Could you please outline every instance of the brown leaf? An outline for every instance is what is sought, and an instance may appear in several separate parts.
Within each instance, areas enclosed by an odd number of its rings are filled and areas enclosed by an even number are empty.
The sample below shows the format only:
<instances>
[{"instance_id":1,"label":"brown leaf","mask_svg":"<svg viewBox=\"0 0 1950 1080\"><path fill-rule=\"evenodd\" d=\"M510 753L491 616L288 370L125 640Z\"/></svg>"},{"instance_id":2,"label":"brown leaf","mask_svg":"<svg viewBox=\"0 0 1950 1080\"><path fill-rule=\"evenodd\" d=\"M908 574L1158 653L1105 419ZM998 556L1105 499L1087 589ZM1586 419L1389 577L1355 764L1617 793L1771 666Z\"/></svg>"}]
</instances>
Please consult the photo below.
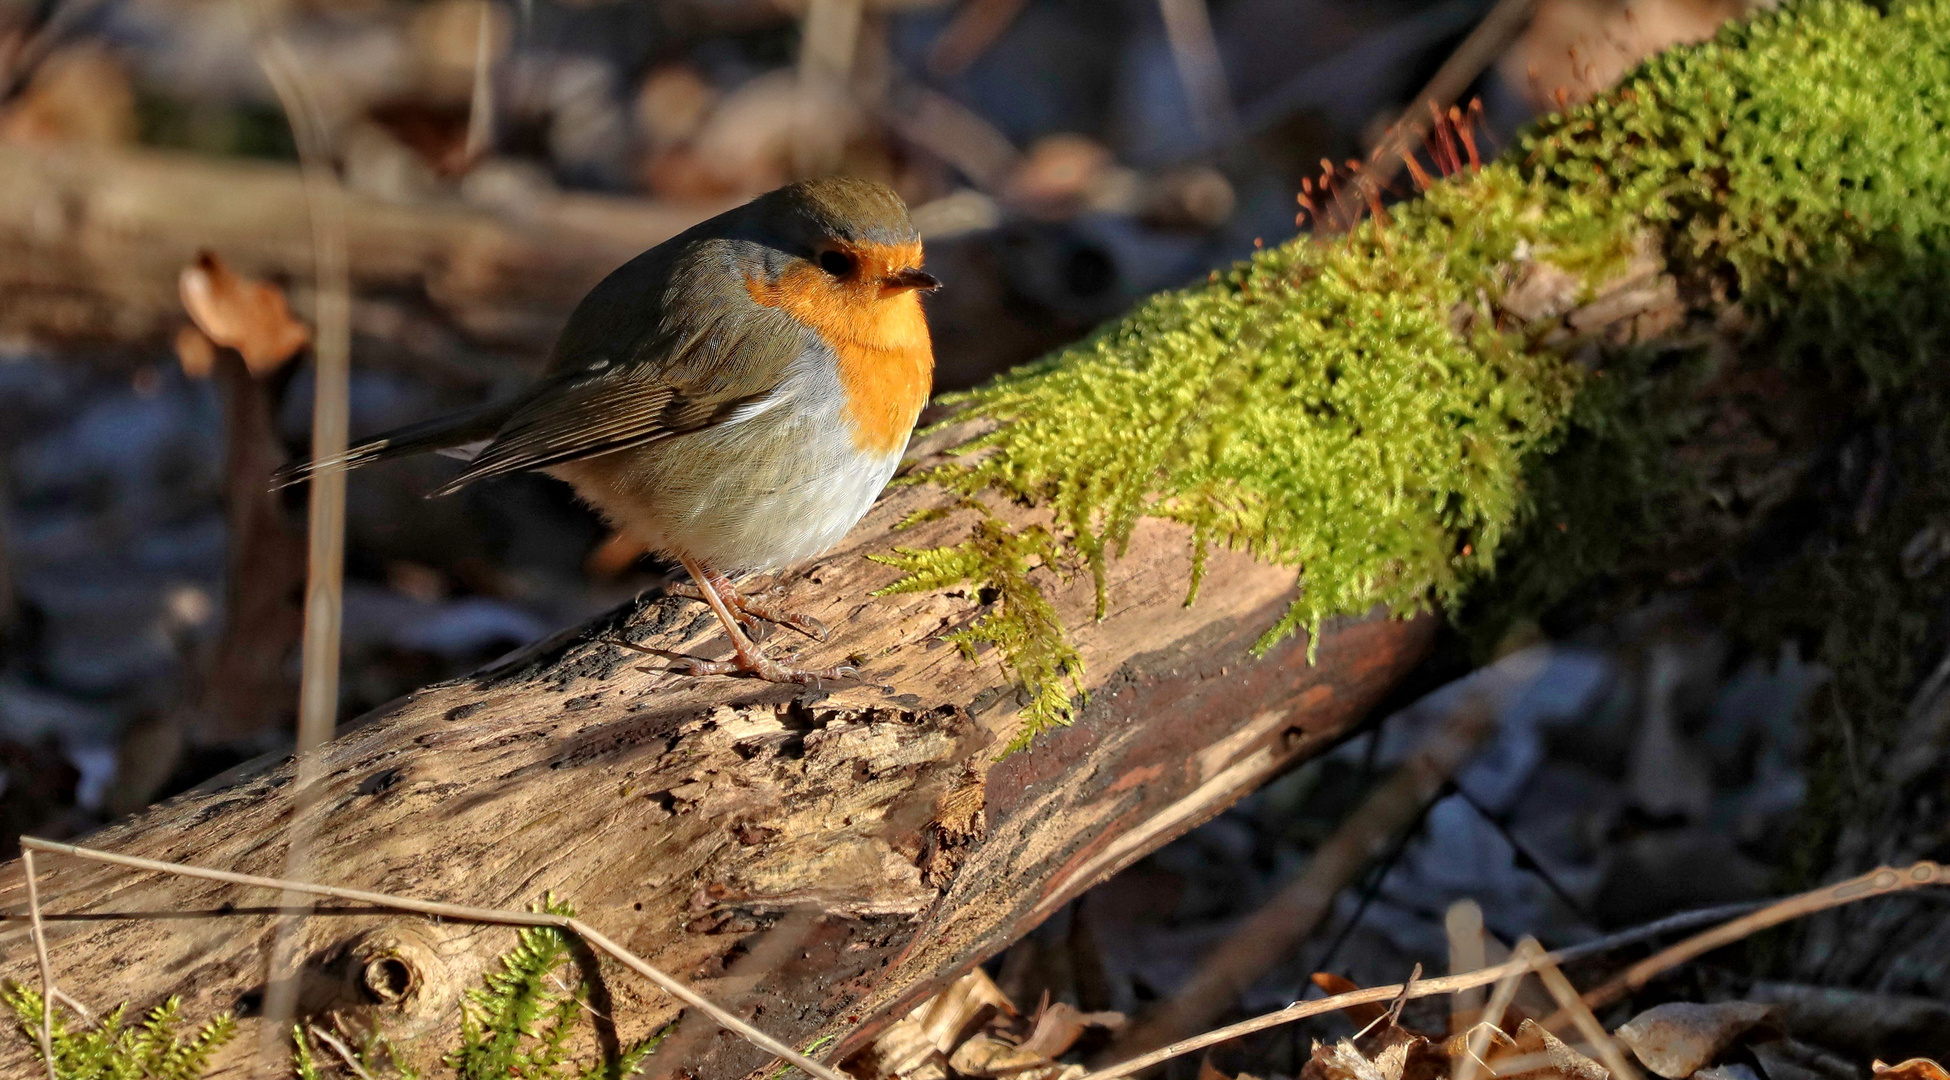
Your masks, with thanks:
<instances>
[{"instance_id":1,"label":"brown leaf","mask_svg":"<svg viewBox=\"0 0 1950 1080\"><path fill-rule=\"evenodd\" d=\"M1505 1074L1506 1078L1523 1077L1539 1080L1554 1076L1570 1080L1610 1080L1610 1072L1596 1061L1574 1049L1534 1021L1526 1020L1520 1025L1515 1039L1517 1056L1534 1060L1537 1064L1521 1072ZM1508 1065L1500 1063L1500 1069Z\"/></svg>"},{"instance_id":2,"label":"brown leaf","mask_svg":"<svg viewBox=\"0 0 1950 1080\"><path fill-rule=\"evenodd\" d=\"M1873 1074L1880 1080L1950 1080L1950 1071L1946 1071L1945 1067L1932 1059L1918 1057L1909 1059L1892 1066L1879 1060L1873 1061Z\"/></svg>"},{"instance_id":3,"label":"brown leaf","mask_svg":"<svg viewBox=\"0 0 1950 1080\"><path fill-rule=\"evenodd\" d=\"M1052 1063L1045 1057L1026 1048L1013 1045L992 1035L981 1033L970 1038L954 1049L949 1058L950 1069L963 1076L974 1077L1014 1076Z\"/></svg>"},{"instance_id":4,"label":"brown leaf","mask_svg":"<svg viewBox=\"0 0 1950 1080\"><path fill-rule=\"evenodd\" d=\"M197 327L215 343L236 349L253 375L263 376L286 362L310 341L310 330L292 316L283 292L275 285L235 274L212 253L207 251L200 254L196 264L184 269L179 277L179 292L184 306Z\"/></svg>"},{"instance_id":5,"label":"brown leaf","mask_svg":"<svg viewBox=\"0 0 1950 1080\"><path fill-rule=\"evenodd\" d=\"M1726 1049L1771 1018L1772 1010L1766 1005L1742 1000L1712 1003L1672 1002L1647 1009L1616 1030L1615 1040L1629 1048L1646 1067L1669 1080L1679 1080L1714 1062Z\"/></svg>"},{"instance_id":6,"label":"brown leaf","mask_svg":"<svg viewBox=\"0 0 1950 1080\"><path fill-rule=\"evenodd\" d=\"M1069 1050L1087 1030L1094 1027L1117 1030L1126 1022L1123 1014L1115 1012L1084 1012L1064 1002L1056 1002L1038 1013L1032 1033L1021 1044L1022 1048L1053 1060Z\"/></svg>"},{"instance_id":7,"label":"brown leaf","mask_svg":"<svg viewBox=\"0 0 1950 1080\"><path fill-rule=\"evenodd\" d=\"M1351 1040L1342 1039L1332 1044L1314 1043L1312 1055L1301 1071L1301 1080L1402 1080L1414 1044L1423 1041L1418 1039L1396 1043L1372 1057L1366 1056Z\"/></svg>"},{"instance_id":8,"label":"brown leaf","mask_svg":"<svg viewBox=\"0 0 1950 1080\"><path fill-rule=\"evenodd\" d=\"M1354 992L1362 989L1357 983L1338 975L1326 972L1314 972L1310 980L1327 995L1332 996ZM1376 1003L1345 1006L1341 1011L1358 1028L1366 1028L1386 1014L1387 1006Z\"/></svg>"},{"instance_id":9,"label":"brown leaf","mask_svg":"<svg viewBox=\"0 0 1950 1080\"><path fill-rule=\"evenodd\" d=\"M197 379L208 378L216 366L216 345L194 325L186 325L180 328L175 337L174 348L182 369L187 376Z\"/></svg>"}]
</instances>

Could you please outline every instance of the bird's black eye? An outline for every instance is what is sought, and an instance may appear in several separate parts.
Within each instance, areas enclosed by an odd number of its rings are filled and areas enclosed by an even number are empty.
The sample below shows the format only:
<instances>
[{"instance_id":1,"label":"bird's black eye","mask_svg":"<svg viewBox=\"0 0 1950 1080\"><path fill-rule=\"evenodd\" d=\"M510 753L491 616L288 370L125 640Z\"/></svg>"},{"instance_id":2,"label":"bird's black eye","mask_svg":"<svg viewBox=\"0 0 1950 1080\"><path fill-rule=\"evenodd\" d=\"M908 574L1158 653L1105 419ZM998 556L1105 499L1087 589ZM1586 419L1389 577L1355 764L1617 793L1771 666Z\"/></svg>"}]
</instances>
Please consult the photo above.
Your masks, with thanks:
<instances>
[{"instance_id":1,"label":"bird's black eye","mask_svg":"<svg viewBox=\"0 0 1950 1080\"><path fill-rule=\"evenodd\" d=\"M821 253L818 257L819 266L828 273L836 277L844 277L854 269L854 260L844 253L836 250L828 250Z\"/></svg>"}]
</instances>

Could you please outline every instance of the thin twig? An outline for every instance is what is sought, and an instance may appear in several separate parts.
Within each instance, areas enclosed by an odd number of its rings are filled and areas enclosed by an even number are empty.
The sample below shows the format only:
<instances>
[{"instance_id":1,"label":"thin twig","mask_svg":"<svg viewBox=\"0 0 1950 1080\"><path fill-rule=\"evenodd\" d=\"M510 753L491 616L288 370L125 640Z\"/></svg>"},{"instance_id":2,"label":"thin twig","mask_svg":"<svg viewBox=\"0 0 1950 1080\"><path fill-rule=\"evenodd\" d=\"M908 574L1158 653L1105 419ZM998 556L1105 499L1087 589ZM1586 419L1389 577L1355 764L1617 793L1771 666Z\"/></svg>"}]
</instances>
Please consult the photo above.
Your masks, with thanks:
<instances>
[{"instance_id":1,"label":"thin twig","mask_svg":"<svg viewBox=\"0 0 1950 1080\"><path fill-rule=\"evenodd\" d=\"M821 1080L850 1080L834 1070L811 1059L695 992L683 983L646 962L577 918L547 913L523 912L429 901L376 892L251 875L105 852L31 837L21 837L22 848L68 855L88 860L194 878L344 900L462 921L515 926L545 926L570 931L686 1003L709 1015L723 1027Z\"/></svg>"},{"instance_id":2,"label":"thin twig","mask_svg":"<svg viewBox=\"0 0 1950 1080\"><path fill-rule=\"evenodd\" d=\"M301 64L280 31L269 0L244 0L247 17L252 18L259 63L280 101L296 143L312 236L316 318L312 461L328 460L344 452L349 439L350 275L342 194L332 165L327 129ZM338 712L346 480L343 470L313 476L309 491L308 558L296 747L297 761L285 867L286 878L306 877L310 848L311 810L323 772L317 751L333 736ZM299 921L282 916L267 960L266 1023L259 1051L268 1061L283 1055L282 1037L296 1009L297 975L288 972ZM281 907L305 907L308 901L292 895Z\"/></svg>"},{"instance_id":3,"label":"thin twig","mask_svg":"<svg viewBox=\"0 0 1950 1080\"><path fill-rule=\"evenodd\" d=\"M1628 969L1626 973L1583 998L1595 1008L1616 999L1601 996L1617 986L1616 997L1636 988L1634 973L1644 972L1642 980L1696 956L1773 925L1844 903L1933 884L1950 884L1950 870L1925 860L1900 871L1885 867L1850 880L1781 900L1756 912L1683 941ZM1403 984L1368 988L1322 999L1295 1003L1289 1007L1194 1036L1086 1075L1078 1080L1114 1080L1204 1048L1305 1018L1359 1005L1387 1001L1404 992ZM1543 960L1559 964L1575 953L1568 949L1532 957L1520 955L1526 950L1520 944L1519 955L1504 963L1465 974L1422 980L1406 991L1409 997L1433 996L1486 985L1533 971Z\"/></svg>"},{"instance_id":4,"label":"thin twig","mask_svg":"<svg viewBox=\"0 0 1950 1080\"><path fill-rule=\"evenodd\" d=\"M1640 1080L1640 1074L1624 1056L1558 966L1546 959L1537 968L1537 976L1559 1005L1570 1014L1572 1022L1592 1047L1615 1080Z\"/></svg>"},{"instance_id":5,"label":"thin twig","mask_svg":"<svg viewBox=\"0 0 1950 1080\"><path fill-rule=\"evenodd\" d=\"M363 1080L374 1080L370 1073L362 1066L345 1043L330 1033L313 1024L306 1025L310 1033L334 1051L355 1074Z\"/></svg>"},{"instance_id":6,"label":"thin twig","mask_svg":"<svg viewBox=\"0 0 1950 1080\"><path fill-rule=\"evenodd\" d=\"M1485 1062L1482 1056L1488 1050L1491 1034L1500 1031L1504 1016L1514 999L1525 972L1519 970L1512 972L1497 982L1479 1021L1469 1028L1464 1053L1456 1062L1455 1080L1474 1080L1481 1069L1488 1068L1492 1075L1497 1075L1497 1070ZM1534 937L1524 936L1513 951L1512 958L1519 961L1533 961L1544 952Z\"/></svg>"},{"instance_id":7,"label":"thin twig","mask_svg":"<svg viewBox=\"0 0 1950 1080\"><path fill-rule=\"evenodd\" d=\"M1451 783L1438 790L1424 801L1415 818L1398 832L1389 850L1371 869L1353 910L1321 956L1306 969L1312 971L1331 971L1331 966L1359 926L1383 887L1385 880L1406 853L1407 848L1422 831L1431 812L1448 795Z\"/></svg>"},{"instance_id":8,"label":"thin twig","mask_svg":"<svg viewBox=\"0 0 1950 1080\"><path fill-rule=\"evenodd\" d=\"M1354 223L1360 210L1392 181L1416 143L1427 132L1432 105L1437 110L1448 108L1528 25L1537 0L1498 0L1409 105L1371 156L1370 163L1336 194L1331 211L1319 218L1324 229L1333 229L1336 223Z\"/></svg>"},{"instance_id":9,"label":"thin twig","mask_svg":"<svg viewBox=\"0 0 1950 1080\"><path fill-rule=\"evenodd\" d=\"M42 1018L38 1037L44 1063L50 1080L58 1080L52 1044L52 1015L54 990L49 956L40 911L36 870L32 851L24 849L22 854L28 899L30 926L36 952L41 980Z\"/></svg>"},{"instance_id":10,"label":"thin twig","mask_svg":"<svg viewBox=\"0 0 1950 1080\"><path fill-rule=\"evenodd\" d=\"M1213 143L1231 140L1239 130L1221 55L1217 47L1209 12L1204 0L1159 0L1160 11L1174 63L1192 108L1193 118L1201 136Z\"/></svg>"},{"instance_id":11,"label":"thin twig","mask_svg":"<svg viewBox=\"0 0 1950 1080\"><path fill-rule=\"evenodd\" d=\"M1289 956L1324 919L1342 888L1402 833L1414 827L1453 774L1465 765L1492 729L1486 699L1473 693L1388 779L1371 791L1363 802L1315 852L1307 867L1205 957L1194 976L1150 1017L1123 1034L1111 1047L1110 1054L1141 1052L1176 1041L1207 1026L1280 958Z\"/></svg>"},{"instance_id":12,"label":"thin twig","mask_svg":"<svg viewBox=\"0 0 1950 1080\"><path fill-rule=\"evenodd\" d=\"M494 111L491 37L493 29L493 16L497 9L491 4L482 2L477 29L475 67L463 152L464 167L470 168L488 148L494 126Z\"/></svg>"},{"instance_id":13,"label":"thin twig","mask_svg":"<svg viewBox=\"0 0 1950 1080\"><path fill-rule=\"evenodd\" d=\"M1752 913L1675 944L1631 966L1611 980L1583 995L1586 1006L1597 1010L1641 988L1655 976L1699 956L1765 929L1821 911L1871 897L1933 884L1950 884L1950 869L1929 861L1920 861L1901 871L1886 866L1843 882L1805 892L1768 905ZM1561 1012L1549 1018L1544 1025L1555 1031L1570 1018Z\"/></svg>"},{"instance_id":14,"label":"thin twig","mask_svg":"<svg viewBox=\"0 0 1950 1080\"><path fill-rule=\"evenodd\" d=\"M1445 932L1448 939L1450 973L1458 973L1477 969L1487 965L1484 937L1485 931L1482 910L1474 900L1466 898L1452 903L1445 913ZM1479 989L1457 992L1451 1000L1450 1031L1459 1033L1469 1031L1481 1016L1482 995Z\"/></svg>"},{"instance_id":15,"label":"thin twig","mask_svg":"<svg viewBox=\"0 0 1950 1080\"><path fill-rule=\"evenodd\" d=\"M54 987L52 991L55 999L64 1004L80 1016L85 1023L91 1027L98 1024L98 1019L92 1009L66 992Z\"/></svg>"}]
</instances>

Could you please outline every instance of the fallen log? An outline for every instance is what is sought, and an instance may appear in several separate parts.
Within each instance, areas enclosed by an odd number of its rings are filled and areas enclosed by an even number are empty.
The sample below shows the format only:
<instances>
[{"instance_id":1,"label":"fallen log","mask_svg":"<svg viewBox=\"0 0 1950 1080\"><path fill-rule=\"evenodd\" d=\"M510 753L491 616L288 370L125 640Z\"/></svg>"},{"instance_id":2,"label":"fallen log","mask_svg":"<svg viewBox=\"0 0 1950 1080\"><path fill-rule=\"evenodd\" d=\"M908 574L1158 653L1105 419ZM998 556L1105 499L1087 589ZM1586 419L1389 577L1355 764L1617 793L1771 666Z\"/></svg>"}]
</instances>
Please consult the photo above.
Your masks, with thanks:
<instances>
[{"instance_id":1,"label":"fallen log","mask_svg":"<svg viewBox=\"0 0 1950 1080\"><path fill-rule=\"evenodd\" d=\"M1340 734L1428 647L1432 621L1351 618L1383 600L1399 611L1480 593L1521 615L1587 595L1719 580L1730 603L1753 581L1823 599L1816 619L1904 619L1918 585L1849 594L1830 582L1841 550L1886 574L1923 524L1943 519L1942 486L1873 479L1938 474L1889 452L1840 516L1796 511L1852 474L1832 447L1864 416L1888 426L1890 447L1941 445L1895 434L1942 431L1940 355L1945 209L1943 99L1866 87L1944 81L1946 0L1917 0L1888 12L1834 0L1761 17L1717 42L1655 61L1609 98L1545 125L1507 158L1454 179L1331 248L1288 244L1203 287L1159 298L1107 333L977 395L969 414L996 425L982 452L888 497L841 549L784 581L785 600L839 628L799 663L859 662L868 680L810 691L657 675L611 636L692 652L722 647L698 607L655 597L469 679L428 689L381 711L328 746L310 864L322 881L503 908L555 891L594 926L796 1044L838 1035L843 1056L905 1006L1027 929L1074 894ZM271 913L223 889L65 864L45 875L57 977L98 1004L185 992L190 1013L258 1002ZM304 924L304 1011L363 1010L423 1057L443 1049L456 996L509 941L502 932L339 911ZM276 876L290 817L288 763L175 799L92 840L112 850ZM1073 723L998 761L1024 710L1064 719L1063 648L1080 655L1091 696ZM611 977L591 1008L633 1038L673 1014L672 1003ZM18 867L0 875L0 978L30 978ZM719 1035L668 1066L729 1079L763 1066L762 1056ZM897 573L866 558L900 545L927 590L868 599ZM1896 658L1837 677L1857 692L1911 680ZM989 617L1034 595L1053 605L1046 621ZM1806 153L1734 154L1757 138ZM1908 579L1944 585L1941 559ZM24 1073L24 1041L0 1065Z\"/></svg>"},{"instance_id":2,"label":"fallen log","mask_svg":"<svg viewBox=\"0 0 1950 1080\"><path fill-rule=\"evenodd\" d=\"M862 680L805 691L739 680L673 678L610 639L709 654L724 643L698 604L652 596L468 679L429 688L360 720L328 747L310 864L314 880L438 900L519 909L552 892L622 944L795 1045L894 1015L1027 931L1068 900L1344 734L1429 647L1434 619L1345 621L1323 637L1315 665L1297 638L1257 661L1246 650L1291 602L1292 574L1236 554L1214 553L1197 605L1183 604L1190 549L1183 528L1150 522L1113 572L1114 609L1094 623L1089 579L1044 583L1086 660L1091 696L1073 724L996 763L1019 724L1013 678L988 658L967 659L939 638L981 611L980 596L936 593L868 599L897 574L863 557L893 543L943 542L967 525L961 514L896 534L891 527L918 509L947 503L941 491L915 486L888 497L842 549L783 584L786 601L826 620L837 632L799 655L813 665L864 657ZM185 1016L251 1011L261 1002L274 899L237 888L44 857L40 889L58 984L96 1006L183 993ZM354 1012L432 1057L449 1046L459 997L512 939L509 931L324 907L300 935L302 1013ZM168 801L87 841L113 851L276 877L284 867L294 766L287 759ZM674 1017L679 1003L617 969L603 984L618 1037L638 1039ZM676 1062L698 1077L738 1077L765 1064L767 1056L720 1032ZM0 930L0 975L32 986L34 960L22 920ZM736 963L783 923L798 940L781 963L755 976ZM16 863L0 879L0 905L22 911L22 876ZM0 1045L0 1072L28 1070L27 1043ZM250 1020L219 1066L256 1052Z\"/></svg>"}]
</instances>

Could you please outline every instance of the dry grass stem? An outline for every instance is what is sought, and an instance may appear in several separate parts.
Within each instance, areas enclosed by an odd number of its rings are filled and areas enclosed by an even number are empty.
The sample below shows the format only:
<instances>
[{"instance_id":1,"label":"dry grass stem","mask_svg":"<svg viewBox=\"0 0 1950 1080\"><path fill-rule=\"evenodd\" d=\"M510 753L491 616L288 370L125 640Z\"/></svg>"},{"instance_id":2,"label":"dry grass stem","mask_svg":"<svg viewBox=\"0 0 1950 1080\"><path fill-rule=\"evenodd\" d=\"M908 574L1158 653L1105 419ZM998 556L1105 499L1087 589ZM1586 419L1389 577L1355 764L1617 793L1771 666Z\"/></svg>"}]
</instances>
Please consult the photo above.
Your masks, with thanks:
<instances>
[{"instance_id":1,"label":"dry grass stem","mask_svg":"<svg viewBox=\"0 0 1950 1080\"><path fill-rule=\"evenodd\" d=\"M1387 1002L1399 995L1418 997L1452 993L1509 979L1508 996L1501 985L1492 996L1491 1011L1507 1008L1509 997L1514 997L1516 979L1535 970L1542 962L1556 963L1588 951L1582 947L1526 956L1537 944L1527 938L1510 961L1476 971L1421 981L1410 987L1398 984L1371 988L1294 1004L1282 1009L1191 1037L1088 1074L1078 1080L1110 1080L1140 1072L1162 1062L1250 1034L1354 1005ZM1654 975L1710 950L1791 919L1850 902L1932 884L1950 884L1950 873L1934 862L1922 861L1900 871L1885 867L1845 882L1790 897L1679 943L1630 968L1615 979L1582 999L1594 1008L1616 999Z\"/></svg>"},{"instance_id":2,"label":"dry grass stem","mask_svg":"<svg viewBox=\"0 0 1950 1080\"><path fill-rule=\"evenodd\" d=\"M52 987L52 992L55 999L72 1010L89 1026L95 1026L98 1022L96 1015L87 1005L56 987Z\"/></svg>"},{"instance_id":3,"label":"dry grass stem","mask_svg":"<svg viewBox=\"0 0 1950 1080\"><path fill-rule=\"evenodd\" d=\"M495 10L491 4L481 4L477 28L475 65L462 160L470 168L488 148L495 123L492 74L492 44Z\"/></svg>"},{"instance_id":4,"label":"dry grass stem","mask_svg":"<svg viewBox=\"0 0 1950 1080\"><path fill-rule=\"evenodd\" d=\"M1767 929L1827 909L1869 898L1930 885L1950 885L1950 870L1926 859L1901 870L1884 867L1845 881L1812 890L1778 901L1693 937L1681 941L1633 965L1609 981L1583 995L1583 1002L1591 1009L1602 1008L1639 989L1656 976L1694 958ZM1559 1031L1570 1017L1562 1011L1545 1021L1545 1027Z\"/></svg>"},{"instance_id":5,"label":"dry grass stem","mask_svg":"<svg viewBox=\"0 0 1950 1080\"><path fill-rule=\"evenodd\" d=\"M31 932L38 962L41 983L42 1013L41 1025L37 1034L42 1057L50 1080L58 1080L52 1044L52 1013L54 994L51 966L39 905L37 876L32 850L23 850L22 856L28 901Z\"/></svg>"},{"instance_id":6,"label":"dry grass stem","mask_svg":"<svg viewBox=\"0 0 1950 1080\"><path fill-rule=\"evenodd\" d=\"M1473 755L1491 728L1487 702L1474 696L1447 720L1319 846L1303 872L1279 891L1205 957L1195 975L1147 1019L1128 1030L1112 1047L1112 1053L1144 1052L1170 1044L1208 1026L1248 988L1282 958L1290 955L1325 918L1342 888L1416 822L1447 781Z\"/></svg>"},{"instance_id":7,"label":"dry grass stem","mask_svg":"<svg viewBox=\"0 0 1950 1080\"><path fill-rule=\"evenodd\" d=\"M1487 965L1484 938L1485 931L1482 910L1474 900L1464 898L1451 905L1445 914L1445 930L1449 947L1449 972L1453 974L1476 970ZM1477 1021L1482 1010L1483 996L1479 988L1459 992L1452 997L1450 1032L1467 1032Z\"/></svg>"},{"instance_id":8,"label":"dry grass stem","mask_svg":"<svg viewBox=\"0 0 1950 1080\"><path fill-rule=\"evenodd\" d=\"M1200 133L1209 140L1232 139L1238 129L1229 87L1205 0L1158 0L1170 50Z\"/></svg>"},{"instance_id":9,"label":"dry grass stem","mask_svg":"<svg viewBox=\"0 0 1950 1080\"><path fill-rule=\"evenodd\" d=\"M1625 1057L1558 966L1546 958L1540 960L1535 973L1562 1009L1569 1013L1572 1022L1616 1080L1641 1080L1640 1073Z\"/></svg>"},{"instance_id":10,"label":"dry grass stem","mask_svg":"<svg viewBox=\"0 0 1950 1080\"><path fill-rule=\"evenodd\" d=\"M328 130L301 63L280 31L278 10L267 0L242 0L257 43L258 60L285 113L297 148L311 229L316 320L312 460L325 460L342 453L349 441L350 273L342 195L333 167ZM285 872L287 879L306 876L310 844L310 809L321 772L315 751L332 738L338 713L346 479L342 471L312 477L309 492L308 580L306 586L296 749L297 763ZM299 921L287 917L280 923L267 964L266 1021L259 1052L268 1063L283 1060L282 1032L288 1030L295 1007L296 979L287 973ZM304 897L291 895L279 907L306 907Z\"/></svg>"},{"instance_id":11,"label":"dry grass stem","mask_svg":"<svg viewBox=\"0 0 1950 1080\"><path fill-rule=\"evenodd\" d=\"M815 1061L708 1000L678 980L651 965L575 917L469 906L416 899L369 891L230 872L106 852L30 837L20 838L23 849L57 853L92 861L213 881L362 903L384 908L465 921L512 926L548 926L570 931L684 1002L710 1016L728 1030L821 1080L850 1080L838 1072Z\"/></svg>"},{"instance_id":12,"label":"dry grass stem","mask_svg":"<svg viewBox=\"0 0 1950 1080\"><path fill-rule=\"evenodd\" d=\"M315 1025L307 1024L307 1028L314 1037L331 1049L360 1080L374 1080L370 1073L360 1064L357 1058L343 1041Z\"/></svg>"},{"instance_id":13,"label":"dry grass stem","mask_svg":"<svg viewBox=\"0 0 1950 1080\"><path fill-rule=\"evenodd\" d=\"M1454 1080L1476 1080L1480 1069L1487 1067L1482 1055L1488 1051L1492 1033L1500 1030L1504 1016L1514 1000L1524 973L1522 968L1508 974L1496 982L1487 1004L1481 1011L1478 1020L1469 1027L1464 1053L1455 1062ZM1530 962L1544 951L1534 938L1525 936L1511 953L1513 961ZM1484 945L1483 939L1479 934L1478 949Z\"/></svg>"}]
</instances>

